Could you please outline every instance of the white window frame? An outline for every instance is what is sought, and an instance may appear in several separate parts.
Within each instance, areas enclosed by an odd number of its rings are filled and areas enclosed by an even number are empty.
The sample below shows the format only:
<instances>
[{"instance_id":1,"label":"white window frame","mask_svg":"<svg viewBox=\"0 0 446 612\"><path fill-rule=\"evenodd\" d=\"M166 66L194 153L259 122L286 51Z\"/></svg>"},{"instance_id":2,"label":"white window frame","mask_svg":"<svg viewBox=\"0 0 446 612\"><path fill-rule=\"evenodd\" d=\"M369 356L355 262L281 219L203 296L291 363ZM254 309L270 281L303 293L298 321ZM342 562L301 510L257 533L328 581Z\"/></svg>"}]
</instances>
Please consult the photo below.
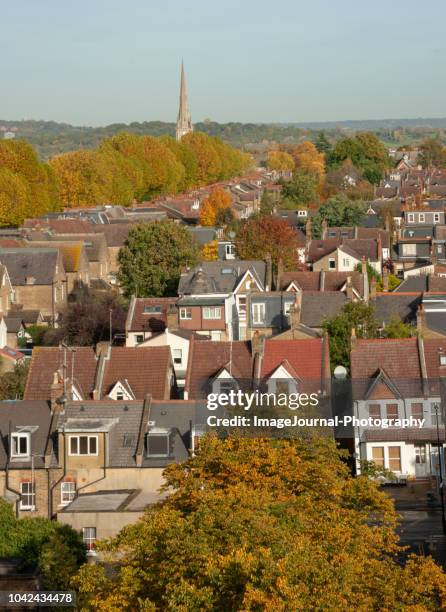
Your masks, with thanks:
<instances>
[{"instance_id":1,"label":"white window frame","mask_svg":"<svg viewBox=\"0 0 446 612\"><path fill-rule=\"evenodd\" d=\"M419 221L420 223L424 223L425 221L425 214L423 213L419 213Z\"/></svg>"},{"instance_id":2,"label":"white window frame","mask_svg":"<svg viewBox=\"0 0 446 612\"><path fill-rule=\"evenodd\" d=\"M69 435L68 442L68 456L79 456L83 457L90 456L98 456L99 452L99 446L98 435L81 434L77 435ZM84 438L84 437L88 439L88 453L80 453L80 438ZM90 439L95 439L96 443L96 452L94 453L90 452L91 444ZM77 439L77 452L72 452L72 440Z\"/></svg>"},{"instance_id":3,"label":"white window frame","mask_svg":"<svg viewBox=\"0 0 446 612\"><path fill-rule=\"evenodd\" d=\"M406 243L408 244L403 244L403 256L407 256L409 257L416 256L416 244L414 243ZM409 254L408 250L412 251ZM410 249L407 248L410 247Z\"/></svg>"},{"instance_id":4,"label":"white window frame","mask_svg":"<svg viewBox=\"0 0 446 612\"><path fill-rule=\"evenodd\" d=\"M253 324L258 325L265 323L266 313L266 304L263 302L256 302L252 304L252 320Z\"/></svg>"},{"instance_id":5,"label":"white window frame","mask_svg":"<svg viewBox=\"0 0 446 612\"><path fill-rule=\"evenodd\" d=\"M61 484L61 488L60 492L61 494L61 498L60 505L65 506L72 502L75 498L76 494L76 483L73 481L63 481Z\"/></svg>"},{"instance_id":6,"label":"white window frame","mask_svg":"<svg viewBox=\"0 0 446 612\"><path fill-rule=\"evenodd\" d=\"M414 213L408 213L407 218L408 223L414 223L415 220Z\"/></svg>"},{"instance_id":7,"label":"white window frame","mask_svg":"<svg viewBox=\"0 0 446 612\"><path fill-rule=\"evenodd\" d=\"M439 223L440 221L440 213L434 213L433 218L434 223Z\"/></svg>"},{"instance_id":8,"label":"white window frame","mask_svg":"<svg viewBox=\"0 0 446 612\"><path fill-rule=\"evenodd\" d=\"M21 482L20 489L20 510L35 510L36 490L35 484L31 481ZM31 499L31 504L25 504L23 500L24 496ZM24 491L24 485L31 487L30 491Z\"/></svg>"},{"instance_id":9,"label":"white window frame","mask_svg":"<svg viewBox=\"0 0 446 612\"><path fill-rule=\"evenodd\" d=\"M25 432L12 432L11 435L11 458L26 458L30 457L30 434ZM20 440L25 438L26 442L26 453L14 452L14 439L18 440L17 441L17 447L19 450L20 444Z\"/></svg>"},{"instance_id":10,"label":"white window frame","mask_svg":"<svg viewBox=\"0 0 446 612\"><path fill-rule=\"evenodd\" d=\"M181 348L172 348L172 355L173 363L176 365L181 365L182 363L183 356L182 354L183 352ZM178 355L179 353L179 357Z\"/></svg>"},{"instance_id":11,"label":"white window frame","mask_svg":"<svg viewBox=\"0 0 446 612\"><path fill-rule=\"evenodd\" d=\"M203 319L206 320L219 320L221 317L221 307L203 307Z\"/></svg>"},{"instance_id":12,"label":"white window frame","mask_svg":"<svg viewBox=\"0 0 446 612\"><path fill-rule=\"evenodd\" d=\"M226 256L235 256L235 245L233 244L226 244L225 247L225 252Z\"/></svg>"},{"instance_id":13,"label":"white window frame","mask_svg":"<svg viewBox=\"0 0 446 612\"><path fill-rule=\"evenodd\" d=\"M350 265L350 259L348 258L343 258L343 266L345 267L349 267Z\"/></svg>"},{"instance_id":14,"label":"white window frame","mask_svg":"<svg viewBox=\"0 0 446 612\"><path fill-rule=\"evenodd\" d=\"M182 320L191 320L192 318L192 309L189 307L180 307L179 312L179 319Z\"/></svg>"},{"instance_id":15,"label":"white window frame","mask_svg":"<svg viewBox=\"0 0 446 612\"><path fill-rule=\"evenodd\" d=\"M328 263L329 270L337 269L336 268L336 259L332 258L329 258ZM332 263L334 264L333 266L331 265Z\"/></svg>"},{"instance_id":16,"label":"white window frame","mask_svg":"<svg viewBox=\"0 0 446 612\"><path fill-rule=\"evenodd\" d=\"M293 302L284 302L284 315L288 316L290 313L291 307L295 305L294 304Z\"/></svg>"},{"instance_id":17,"label":"white window frame","mask_svg":"<svg viewBox=\"0 0 446 612\"><path fill-rule=\"evenodd\" d=\"M87 550L94 550L97 537L96 527L82 527L82 536L83 542Z\"/></svg>"}]
</instances>

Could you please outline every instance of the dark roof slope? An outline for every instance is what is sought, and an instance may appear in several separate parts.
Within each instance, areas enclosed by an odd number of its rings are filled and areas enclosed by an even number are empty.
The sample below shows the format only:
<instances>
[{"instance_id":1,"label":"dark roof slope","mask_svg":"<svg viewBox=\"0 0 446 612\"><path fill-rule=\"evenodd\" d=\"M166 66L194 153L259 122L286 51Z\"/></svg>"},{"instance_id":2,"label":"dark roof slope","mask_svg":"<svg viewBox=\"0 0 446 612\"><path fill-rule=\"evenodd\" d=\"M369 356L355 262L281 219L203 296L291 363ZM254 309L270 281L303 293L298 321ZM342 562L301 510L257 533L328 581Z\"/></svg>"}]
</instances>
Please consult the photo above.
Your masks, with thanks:
<instances>
[{"instance_id":1,"label":"dark roof slope","mask_svg":"<svg viewBox=\"0 0 446 612\"><path fill-rule=\"evenodd\" d=\"M59 252L57 248L51 249L41 248L21 248L15 249L12 248L8 249L0 249L0 262L6 266L12 285L26 285L26 279L31 278L35 279L33 284L38 285L48 285L52 283L56 274L57 263L59 256Z\"/></svg>"}]
</instances>

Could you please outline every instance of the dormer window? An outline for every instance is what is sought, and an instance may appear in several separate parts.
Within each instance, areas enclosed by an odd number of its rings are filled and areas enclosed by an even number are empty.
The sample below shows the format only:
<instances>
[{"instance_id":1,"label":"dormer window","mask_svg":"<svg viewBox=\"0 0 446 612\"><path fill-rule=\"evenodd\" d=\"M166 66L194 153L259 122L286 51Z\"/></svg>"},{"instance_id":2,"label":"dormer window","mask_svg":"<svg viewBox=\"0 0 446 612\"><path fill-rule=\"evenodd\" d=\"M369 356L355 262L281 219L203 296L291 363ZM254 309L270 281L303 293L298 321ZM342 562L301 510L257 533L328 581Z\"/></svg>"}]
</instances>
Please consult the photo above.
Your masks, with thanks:
<instances>
[{"instance_id":1,"label":"dormer window","mask_svg":"<svg viewBox=\"0 0 446 612\"><path fill-rule=\"evenodd\" d=\"M69 456L90 455L98 455L98 435L72 435L69 439Z\"/></svg>"},{"instance_id":2,"label":"dormer window","mask_svg":"<svg viewBox=\"0 0 446 612\"><path fill-rule=\"evenodd\" d=\"M30 456L30 433L11 433L11 458L25 458Z\"/></svg>"},{"instance_id":3,"label":"dormer window","mask_svg":"<svg viewBox=\"0 0 446 612\"><path fill-rule=\"evenodd\" d=\"M164 428L151 428L146 437L147 455L149 457L168 457L170 454L170 438L171 430Z\"/></svg>"}]
</instances>

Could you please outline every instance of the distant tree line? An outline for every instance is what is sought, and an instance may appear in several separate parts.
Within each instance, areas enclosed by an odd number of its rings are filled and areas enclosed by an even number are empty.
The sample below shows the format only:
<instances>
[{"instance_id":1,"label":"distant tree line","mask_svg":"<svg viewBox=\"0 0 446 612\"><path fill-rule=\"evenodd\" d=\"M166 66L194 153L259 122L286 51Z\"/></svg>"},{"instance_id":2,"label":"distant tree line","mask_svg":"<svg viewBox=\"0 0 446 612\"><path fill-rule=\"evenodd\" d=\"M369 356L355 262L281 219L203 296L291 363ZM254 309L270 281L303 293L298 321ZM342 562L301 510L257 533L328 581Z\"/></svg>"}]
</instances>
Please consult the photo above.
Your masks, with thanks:
<instances>
[{"instance_id":1,"label":"distant tree line","mask_svg":"<svg viewBox=\"0 0 446 612\"><path fill-rule=\"evenodd\" d=\"M24 141L6 140L0 141L0 226L20 225L26 217L37 216L66 207L81 207L107 203L126 205L162 194L175 194L190 188L228 179L245 171L251 164L251 157L215 138L196 132L186 136L181 142L176 142L171 136L155 137L121 133L105 140L94 150L82 149L56 156L47 163L40 162L31 145Z\"/></svg>"}]
</instances>

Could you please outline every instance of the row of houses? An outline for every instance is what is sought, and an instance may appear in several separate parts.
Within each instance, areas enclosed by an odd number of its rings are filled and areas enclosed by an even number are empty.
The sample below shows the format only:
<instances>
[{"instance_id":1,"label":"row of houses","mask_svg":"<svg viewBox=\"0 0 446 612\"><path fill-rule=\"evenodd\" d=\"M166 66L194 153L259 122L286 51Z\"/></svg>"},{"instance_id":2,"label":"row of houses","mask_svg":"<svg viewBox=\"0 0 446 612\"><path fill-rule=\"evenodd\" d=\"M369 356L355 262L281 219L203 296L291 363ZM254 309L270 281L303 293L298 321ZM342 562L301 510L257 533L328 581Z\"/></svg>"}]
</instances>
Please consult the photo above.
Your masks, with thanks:
<instances>
[{"instance_id":1,"label":"row of houses","mask_svg":"<svg viewBox=\"0 0 446 612\"><path fill-rule=\"evenodd\" d=\"M422 338L359 340L353 332L351 346L351 380L331 379L328 337L289 339L256 335L249 341L218 342L193 338L190 344L185 377L184 399L175 399L175 374L169 352L162 348L131 348L109 347L97 353L86 347L68 351L62 348L43 348L34 353L24 401L0 403L0 494L14 504L18 516L51 516L82 531L87 546L93 546L95 539L113 535L123 526L139 517L146 506L161 499L162 470L170 463L184 460L199 449L200 437L209 429L207 399L211 393L217 396L233 391L293 394L315 392L332 416L356 416L359 422L349 429L332 427L329 433L350 449L359 473L365 460L392 471L401 480L438 477L440 463L444 466L445 429L443 390L446 373L446 343L444 339ZM402 421L411 417L423 425L401 426ZM377 418L386 419L387 426L376 425Z\"/></svg>"}]
</instances>

